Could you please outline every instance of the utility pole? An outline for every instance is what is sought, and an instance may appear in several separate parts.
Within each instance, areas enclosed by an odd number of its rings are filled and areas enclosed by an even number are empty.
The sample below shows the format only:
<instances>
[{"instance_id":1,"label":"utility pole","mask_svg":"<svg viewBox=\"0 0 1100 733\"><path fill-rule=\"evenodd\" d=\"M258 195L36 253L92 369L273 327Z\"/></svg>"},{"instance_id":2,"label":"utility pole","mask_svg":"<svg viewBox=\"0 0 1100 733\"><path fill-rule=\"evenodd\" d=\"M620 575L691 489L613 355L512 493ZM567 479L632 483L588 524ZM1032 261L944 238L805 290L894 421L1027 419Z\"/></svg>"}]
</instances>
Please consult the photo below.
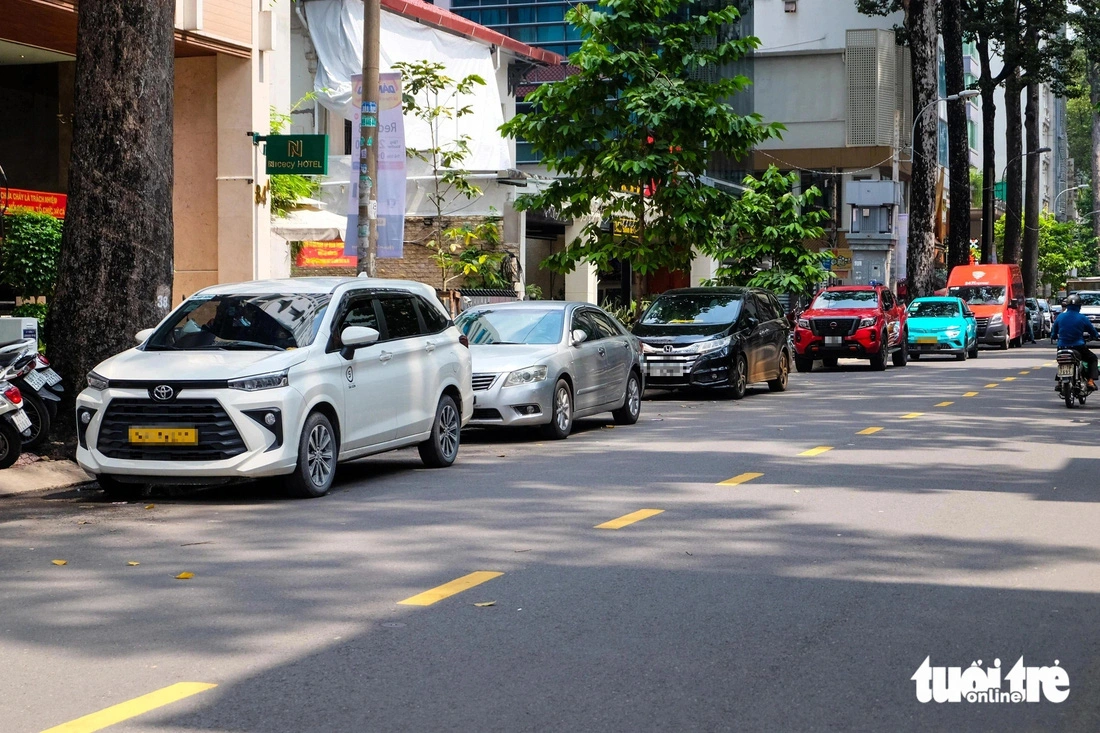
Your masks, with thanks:
<instances>
[{"instance_id":1,"label":"utility pole","mask_svg":"<svg viewBox=\"0 0 1100 733\"><path fill-rule=\"evenodd\" d=\"M376 264L378 233L377 228L377 179L378 157L377 150L379 90L380 24L380 0L364 0L364 20L362 74L363 84L360 133L360 144L357 241L357 273L365 273L371 277L376 276Z\"/></svg>"}]
</instances>

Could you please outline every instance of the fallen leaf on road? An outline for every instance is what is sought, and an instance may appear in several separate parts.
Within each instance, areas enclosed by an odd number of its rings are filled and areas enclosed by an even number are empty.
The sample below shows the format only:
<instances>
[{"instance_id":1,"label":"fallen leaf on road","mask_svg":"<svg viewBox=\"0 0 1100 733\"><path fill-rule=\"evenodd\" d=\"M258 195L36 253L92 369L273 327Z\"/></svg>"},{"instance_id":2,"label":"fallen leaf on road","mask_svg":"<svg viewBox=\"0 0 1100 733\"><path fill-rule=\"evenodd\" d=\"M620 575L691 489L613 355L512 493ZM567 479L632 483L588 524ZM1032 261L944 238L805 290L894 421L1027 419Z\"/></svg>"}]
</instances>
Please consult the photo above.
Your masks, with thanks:
<instances>
[{"instance_id":1,"label":"fallen leaf on road","mask_svg":"<svg viewBox=\"0 0 1100 733\"><path fill-rule=\"evenodd\" d=\"M530 548L528 548L524 549L514 550L514 552L521 553L530 551Z\"/></svg>"},{"instance_id":2,"label":"fallen leaf on road","mask_svg":"<svg viewBox=\"0 0 1100 733\"><path fill-rule=\"evenodd\" d=\"M794 493L800 493L800 490L794 490Z\"/></svg>"},{"instance_id":3,"label":"fallen leaf on road","mask_svg":"<svg viewBox=\"0 0 1100 733\"><path fill-rule=\"evenodd\" d=\"M486 607L495 606L495 601L491 601L487 602L481 602L472 604L477 607Z\"/></svg>"},{"instance_id":4,"label":"fallen leaf on road","mask_svg":"<svg viewBox=\"0 0 1100 733\"><path fill-rule=\"evenodd\" d=\"M186 571L175 576L175 579L186 580L194 578L194 573Z\"/></svg>"},{"instance_id":5,"label":"fallen leaf on road","mask_svg":"<svg viewBox=\"0 0 1100 733\"><path fill-rule=\"evenodd\" d=\"M213 541L205 541L201 542L197 542L181 544L181 547L201 545L209 544L213 544Z\"/></svg>"},{"instance_id":6,"label":"fallen leaf on road","mask_svg":"<svg viewBox=\"0 0 1100 733\"><path fill-rule=\"evenodd\" d=\"M145 506L145 509L148 510L155 508L155 505L153 504L149 504Z\"/></svg>"},{"instance_id":7,"label":"fallen leaf on road","mask_svg":"<svg viewBox=\"0 0 1100 733\"><path fill-rule=\"evenodd\" d=\"M502 458L506 457L506 454L498 454L498 457Z\"/></svg>"},{"instance_id":8,"label":"fallen leaf on road","mask_svg":"<svg viewBox=\"0 0 1100 733\"><path fill-rule=\"evenodd\" d=\"M140 565L140 563L135 561L128 561L127 564L129 566L136 566Z\"/></svg>"},{"instance_id":9,"label":"fallen leaf on road","mask_svg":"<svg viewBox=\"0 0 1100 733\"><path fill-rule=\"evenodd\" d=\"M54 559L53 561L52 559L52 564L56 566L62 566L67 565L67 561L62 559Z\"/></svg>"}]
</instances>

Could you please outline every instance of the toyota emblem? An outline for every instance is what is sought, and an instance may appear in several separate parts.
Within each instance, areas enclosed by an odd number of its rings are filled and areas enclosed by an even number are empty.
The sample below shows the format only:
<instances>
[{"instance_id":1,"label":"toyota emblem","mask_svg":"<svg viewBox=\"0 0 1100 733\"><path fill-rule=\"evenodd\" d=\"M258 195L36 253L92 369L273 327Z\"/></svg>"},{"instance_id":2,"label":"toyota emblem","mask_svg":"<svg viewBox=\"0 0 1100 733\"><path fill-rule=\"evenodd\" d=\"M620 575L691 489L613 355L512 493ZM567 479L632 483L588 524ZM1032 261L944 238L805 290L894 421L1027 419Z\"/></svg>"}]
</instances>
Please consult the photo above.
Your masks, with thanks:
<instances>
[{"instance_id":1,"label":"toyota emblem","mask_svg":"<svg viewBox=\"0 0 1100 733\"><path fill-rule=\"evenodd\" d=\"M663 349L665 353L672 353L674 349L675 348L671 345L664 345Z\"/></svg>"},{"instance_id":2,"label":"toyota emblem","mask_svg":"<svg viewBox=\"0 0 1100 733\"><path fill-rule=\"evenodd\" d=\"M169 401L174 397L175 393L174 389L170 386L166 384L162 384L155 387L152 391L152 395L155 400L163 402Z\"/></svg>"}]
</instances>

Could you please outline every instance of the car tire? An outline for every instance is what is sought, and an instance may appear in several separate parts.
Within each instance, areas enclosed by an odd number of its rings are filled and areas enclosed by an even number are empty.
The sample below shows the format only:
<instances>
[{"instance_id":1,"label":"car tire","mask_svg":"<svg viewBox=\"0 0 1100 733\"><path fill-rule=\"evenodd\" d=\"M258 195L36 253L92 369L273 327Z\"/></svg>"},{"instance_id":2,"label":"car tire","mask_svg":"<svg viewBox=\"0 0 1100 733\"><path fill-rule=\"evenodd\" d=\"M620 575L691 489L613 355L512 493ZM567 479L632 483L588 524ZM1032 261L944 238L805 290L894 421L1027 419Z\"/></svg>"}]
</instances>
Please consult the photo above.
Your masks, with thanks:
<instances>
[{"instance_id":1,"label":"car tire","mask_svg":"<svg viewBox=\"0 0 1100 733\"><path fill-rule=\"evenodd\" d=\"M977 340L975 340L968 353L969 358L972 359L978 358L979 350Z\"/></svg>"},{"instance_id":2,"label":"car tire","mask_svg":"<svg viewBox=\"0 0 1100 733\"><path fill-rule=\"evenodd\" d=\"M901 343L899 349L892 354L892 362L895 367L904 367L908 361L908 349L907 334L903 332Z\"/></svg>"},{"instance_id":3,"label":"car tire","mask_svg":"<svg viewBox=\"0 0 1100 733\"><path fill-rule=\"evenodd\" d=\"M338 447L333 427L328 417L319 412L313 412L307 417L300 436L298 446L298 460L294 471L286 480L285 484L289 495L301 498L315 498L323 496L330 490L334 477L338 454Z\"/></svg>"},{"instance_id":4,"label":"car tire","mask_svg":"<svg viewBox=\"0 0 1100 733\"><path fill-rule=\"evenodd\" d=\"M641 406L641 381L638 373L632 370L629 374L625 389L624 401L623 406L611 412L616 425L631 425L636 424L640 416Z\"/></svg>"},{"instance_id":5,"label":"car tire","mask_svg":"<svg viewBox=\"0 0 1100 733\"><path fill-rule=\"evenodd\" d=\"M545 438L556 440L562 440L568 438L573 426L573 394L568 382L564 379L559 379L555 385L551 409L551 422L540 429Z\"/></svg>"},{"instance_id":6,"label":"car tire","mask_svg":"<svg viewBox=\"0 0 1100 733\"><path fill-rule=\"evenodd\" d=\"M735 400L740 400L745 396L748 384L748 379L747 360L744 354L738 354L733 365L734 369L730 381L730 397Z\"/></svg>"},{"instance_id":7,"label":"car tire","mask_svg":"<svg viewBox=\"0 0 1100 733\"><path fill-rule=\"evenodd\" d=\"M105 497L113 501L134 501L140 499L145 493L146 486L140 483L123 482L114 476L106 474L96 475L96 480Z\"/></svg>"},{"instance_id":8,"label":"car tire","mask_svg":"<svg viewBox=\"0 0 1100 733\"><path fill-rule=\"evenodd\" d=\"M779 373L776 378L768 382L769 389L773 392L783 392L787 390L789 379L790 362L788 353L785 350L781 352L779 363Z\"/></svg>"},{"instance_id":9,"label":"car tire","mask_svg":"<svg viewBox=\"0 0 1100 733\"><path fill-rule=\"evenodd\" d=\"M13 465L18 459L22 451L22 437L18 430L8 420L0 418L0 469L6 469Z\"/></svg>"},{"instance_id":10,"label":"car tire","mask_svg":"<svg viewBox=\"0 0 1100 733\"><path fill-rule=\"evenodd\" d=\"M796 356L794 357L795 367L796 371L800 373L808 373L812 371L813 367L813 359L809 357Z\"/></svg>"},{"instance_id":11,"label":"car tire","mask_svg":"<svg viewBox=\"0 0 1100 733\"><path fill-rule=\"evenodd\" d=\"M832 369L838 367L838 357L832 356L822 357L822 363L823 367Z\"/></svg>"},{"instance_id":12,"label":"car tire","mask_svg":"<svg viewBox=\"0 0 1100 733\"><path fill-rule=\"evenodd\" d=\"M964 351L960 353L955 355L956 360L965 362L968 357L968 352L964 350Z\"/></svg>"},{"instance_id":13,"label":"car tire","mask_svg":"<svg viewBox=\"0 0 1100 733\"><path fill-rule=\"evenodd\" d=\"M884 371L887 366L887 342L884 333L883 336L880 340L880 350L870 358L870 362L872 369L879 371Z\"/></svg>"},{"instance_id":14,"label":"car tire","mask_svg":"<svg viewBox=\"0 0 1100 733\"><path fill-rule=\"evenodd\" d=\"M1006 334L1004 341L999 344L999 349L1003 351L1009 349L1010 345L1010 340L1008 335Z\"/></svg>"},{"instance_id":15,"label":"car tire","mask_svg":"<svg viewBox=\"0 0 1100 733\"><path fill-rule=\"evenodd\" d=\"M919 361L921 357L921 353L910 353L907 358L911 361Z\"/></svg>"},{"instance_id":16,"label":"car tire","mask_svg":"<svg viewBox=\"0 0 1100 733\"><path fill-rule=\"evenodd\" d=\"M24 410L31 423L31 435L23 439L22 447L26 450L33 450L41 446L47 441L51 426L51 420L49 410L44 400L31 390L29 386L22 393Z\"/></svg>"},{"instance_id":17,"label":"car tire","mask_svg":"<svg viewBox=\"0 0 1100 733\"><path fill-rule=\"evenodd\" d=\"M430 437L418 445L418 452L424 464L430 468L443 468L452 465L456 459L460 448L461 416L456 402L450 395L442 395L437 406Z\"/></svg>"}]
</instances>

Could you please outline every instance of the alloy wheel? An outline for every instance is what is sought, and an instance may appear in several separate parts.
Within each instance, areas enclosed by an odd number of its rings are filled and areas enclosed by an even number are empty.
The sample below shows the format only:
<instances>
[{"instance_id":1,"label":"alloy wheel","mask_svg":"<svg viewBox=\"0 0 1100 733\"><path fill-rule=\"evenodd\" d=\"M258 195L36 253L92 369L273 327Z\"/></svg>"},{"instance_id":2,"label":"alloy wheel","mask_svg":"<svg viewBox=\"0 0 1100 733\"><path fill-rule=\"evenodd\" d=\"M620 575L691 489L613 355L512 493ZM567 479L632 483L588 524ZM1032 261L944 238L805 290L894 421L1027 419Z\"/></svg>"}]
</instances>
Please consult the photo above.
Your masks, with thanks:
<instances>
[{"instance_id":1,"label":"alloy wheel","mask_svg":"<svg viewBox=\"0 0 1100 733\"><path fill-rule=\"evenodd\" d=\"M554 419L557 427L560 432L567 432L571 422L571 401L568 388L564 385L560 385L555 395L554 410Z\"/></svg>"},{"instance_id":2,"label":"alloy wheel","mask_svg":"<svg viewBox=\"0 0 1100 733\"><path fill-rule=\"evenodd\" d=\"M739 394L744 392L747 387L747 369L745 359L738 359L736 368L737 376L736 389Z\"/></svg>"},{"instance_id":3,"label":"alloy wheel","mask_svg":"<svg viewBox=\"0 0 1100 733\"><path fill-rule=\"evenodd\" d=\"M444 404L439 417L438 443L441 452L450 461L457 453L459 445L459 439L460 423L457 412L453 405L449 402Z\"/></svg>"},{"instance_id":4,"label":"alloy wheel","mask_svg":"<svg viewBox=\"0 0 1100 733\"><path fill-rule=\"evenodd\" d=\"M307 450L307 461L310 478L314 485L320 487L325 485L333 471L333 462L334 458L332 434L326 425L315 425L310 433Z\"/></svg>"},{"instance_id":5,"label":"alloy wheel","mask_svg":"<svg viewBox=\"0 0 1100 733\"><path fill-rule=\"evenodd\" d=\"M636 415L640 412L641 394L639 383L637 379L629 378L627 385L627 406L631 415Z\"/></svg>"}]
</instances>

